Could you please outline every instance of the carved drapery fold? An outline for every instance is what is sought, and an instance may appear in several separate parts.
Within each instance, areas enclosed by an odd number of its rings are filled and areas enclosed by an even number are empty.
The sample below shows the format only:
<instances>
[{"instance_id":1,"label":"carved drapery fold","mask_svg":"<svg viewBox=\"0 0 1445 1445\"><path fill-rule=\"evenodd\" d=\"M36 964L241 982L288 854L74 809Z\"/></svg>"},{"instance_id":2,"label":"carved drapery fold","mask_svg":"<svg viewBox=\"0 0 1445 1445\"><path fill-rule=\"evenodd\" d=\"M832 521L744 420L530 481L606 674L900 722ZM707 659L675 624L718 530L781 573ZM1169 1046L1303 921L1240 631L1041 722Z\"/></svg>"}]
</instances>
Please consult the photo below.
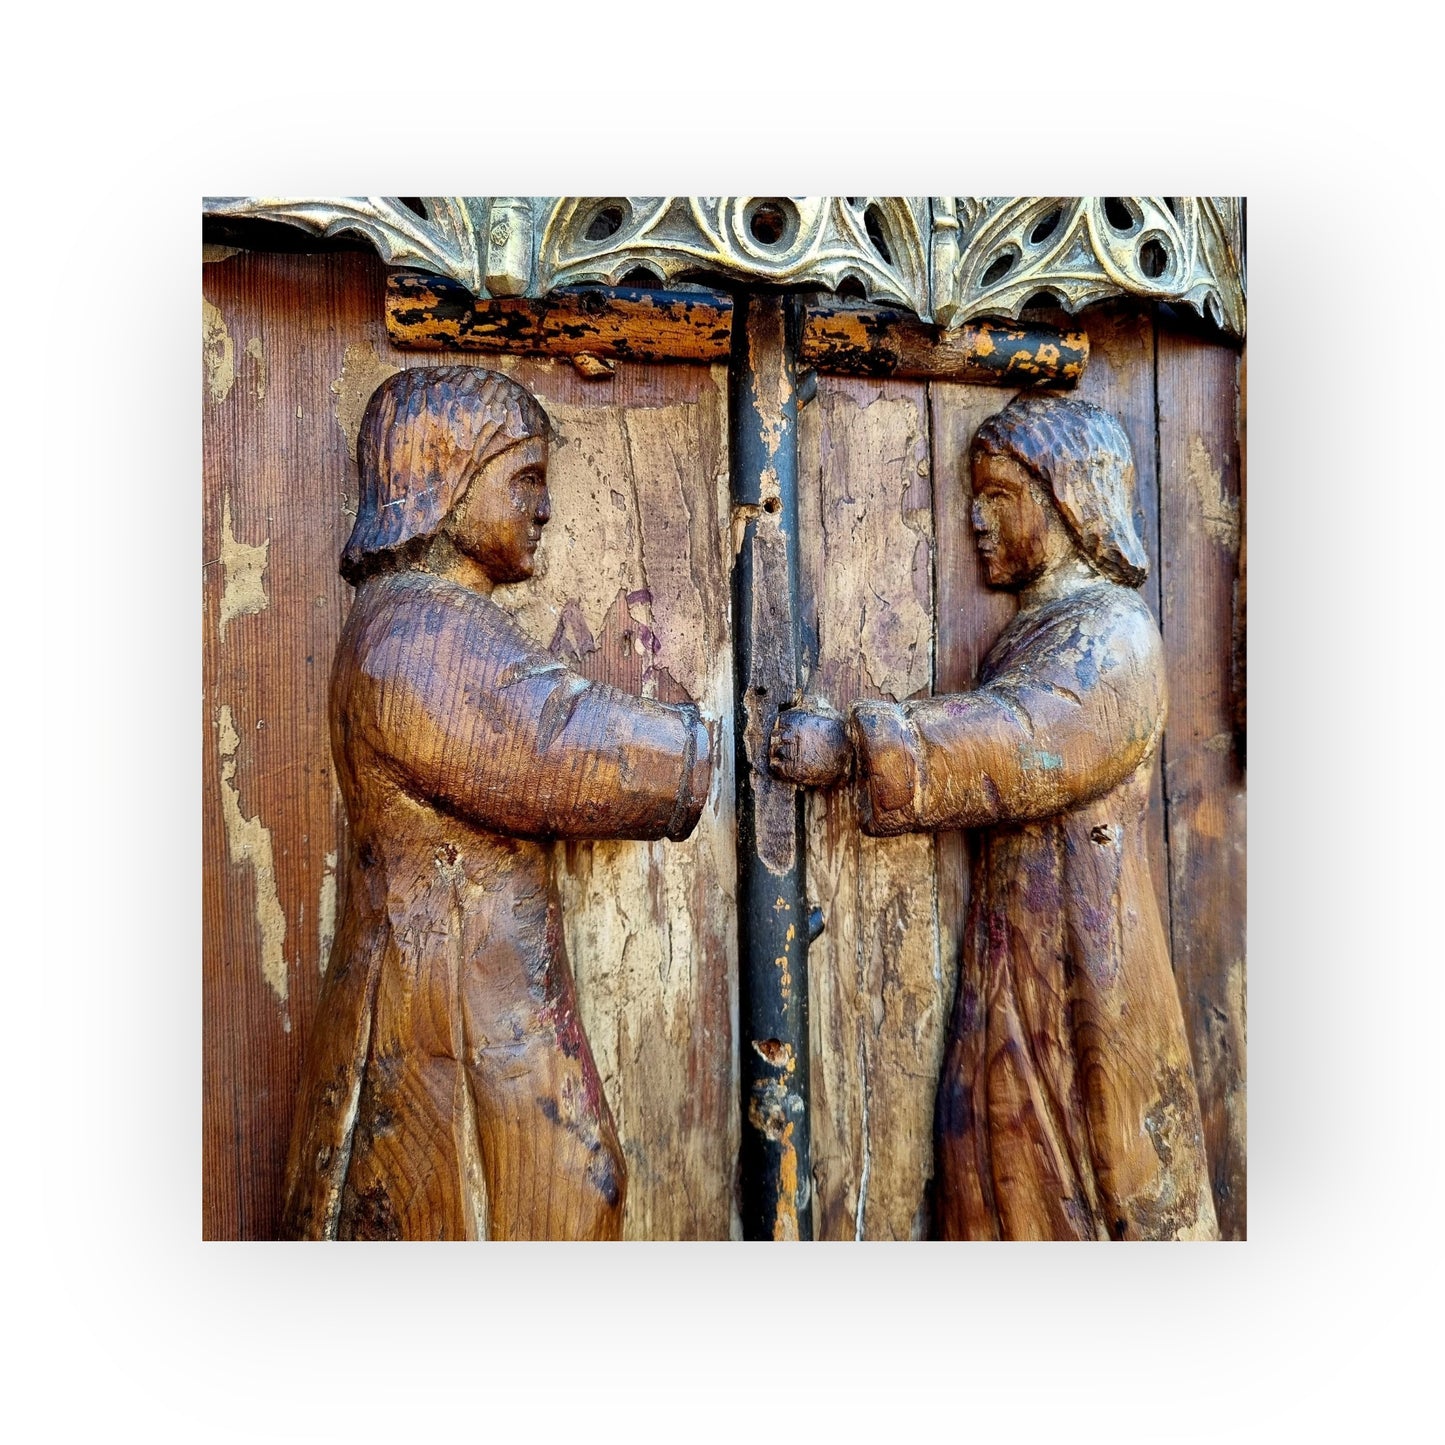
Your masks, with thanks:
<instances>
[{"instance_id":1,"label":"carved drapery fold","mask_svg":"<svg viewBox=\"0 0 1445 1445\"><path fill-rule=\"evenodd\" d=\"M1241 202L1233 197L419 197L422 214L398 197L302 198L224 197L206 199L205 214L223 218L278 221L328 236L350 231L367 238L387 263L454 279L476 296L544 296L555 289L584 283L666 285L711 279L795 287L816 286L902 309L945 328L985 317L1017 318L1028 304L1056 304L1071 312L1111 296L1130 295L1187 305L1229 334L1243 336L1246 324Z\"/></svg>"}]
</instances>

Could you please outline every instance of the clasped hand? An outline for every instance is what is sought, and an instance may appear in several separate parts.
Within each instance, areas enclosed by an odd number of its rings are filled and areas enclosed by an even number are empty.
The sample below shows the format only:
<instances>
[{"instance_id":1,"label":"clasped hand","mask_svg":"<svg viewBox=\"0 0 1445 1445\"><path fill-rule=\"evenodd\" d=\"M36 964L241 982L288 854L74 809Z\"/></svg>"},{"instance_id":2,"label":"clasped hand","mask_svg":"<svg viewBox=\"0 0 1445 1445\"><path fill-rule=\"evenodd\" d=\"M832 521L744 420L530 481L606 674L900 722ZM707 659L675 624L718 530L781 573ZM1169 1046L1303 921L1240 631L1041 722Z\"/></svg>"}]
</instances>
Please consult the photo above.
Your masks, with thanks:
<instances>
[{"instance_id":1,"label":"clasped hand","mask_svg":"<svg viewBox=\"0 0 1445 1445\"><path fill-rule=\"evenodd\" d=\"M779 712L770 738L768 759L771 772L779 778L800 787L818 788L832 786L848 776L853 765L853 749L844 719L825 705L798 706Z\"/></svg>"}]
</instances>

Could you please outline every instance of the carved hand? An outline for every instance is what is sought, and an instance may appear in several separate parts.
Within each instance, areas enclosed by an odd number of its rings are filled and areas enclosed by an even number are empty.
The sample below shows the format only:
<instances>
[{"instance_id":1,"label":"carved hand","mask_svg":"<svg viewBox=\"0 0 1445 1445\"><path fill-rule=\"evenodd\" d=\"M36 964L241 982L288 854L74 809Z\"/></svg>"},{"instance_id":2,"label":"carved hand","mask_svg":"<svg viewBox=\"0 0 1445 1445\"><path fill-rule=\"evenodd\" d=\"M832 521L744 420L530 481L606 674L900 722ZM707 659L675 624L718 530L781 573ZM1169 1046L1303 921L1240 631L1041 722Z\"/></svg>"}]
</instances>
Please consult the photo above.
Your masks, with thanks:
<instances>
[{"instance_id":1,"label":"carved hand","mask_svg":"<svg viewBox=\"0 0 1445 1445\"><path fill-rule=\"evenodd\" d=\"M814 788L831 786L845 779L852 768L853 752L843 719L824 706L799 707L779 712L769 744L769 766L774 775L797 786Z\"/></svg>"}]
</instances>

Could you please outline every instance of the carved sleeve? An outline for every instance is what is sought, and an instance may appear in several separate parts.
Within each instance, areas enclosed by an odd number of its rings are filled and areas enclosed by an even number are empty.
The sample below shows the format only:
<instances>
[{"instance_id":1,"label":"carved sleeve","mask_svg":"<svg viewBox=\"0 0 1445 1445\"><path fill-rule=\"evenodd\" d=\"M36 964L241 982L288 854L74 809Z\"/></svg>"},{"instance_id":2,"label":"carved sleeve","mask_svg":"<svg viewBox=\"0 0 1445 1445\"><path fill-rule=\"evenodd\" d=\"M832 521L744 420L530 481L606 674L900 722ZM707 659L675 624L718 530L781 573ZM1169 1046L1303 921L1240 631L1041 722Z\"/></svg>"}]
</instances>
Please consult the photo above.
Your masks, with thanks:
<instances>
[{"instance_id":1,"label":"carved sleeve","mask_svg":"<svg viewBox=\"0 0 1445 1445\"><path fill-rule=\"evenodd\" d=\"M1072 619L1008 659L976 691L909 703L859 703L854 708L852 728L857 752L862 827L872 835L1028 821L1052 816L1116 787L1149 755L1163 726L1166 703L1159 634L1145 618L1089 619L1081 630Z\"/></svg>"},{"instance_id":2,"label":"carved sleeve","mask_svg":"<svg viewBox=\"0 0 1445 1445\"><path fill-rule=\"evenodd\" d=\"M379 765L395 771L407 791L501 833L533 837L656 839L686 837L697 822L711 782L710 738L695 706L660 703L589 681L525 639L493 603L476 597L439 604L433 596L425 605L395 609L360 657L350 711Z\"/></svg>"}]
</instances>

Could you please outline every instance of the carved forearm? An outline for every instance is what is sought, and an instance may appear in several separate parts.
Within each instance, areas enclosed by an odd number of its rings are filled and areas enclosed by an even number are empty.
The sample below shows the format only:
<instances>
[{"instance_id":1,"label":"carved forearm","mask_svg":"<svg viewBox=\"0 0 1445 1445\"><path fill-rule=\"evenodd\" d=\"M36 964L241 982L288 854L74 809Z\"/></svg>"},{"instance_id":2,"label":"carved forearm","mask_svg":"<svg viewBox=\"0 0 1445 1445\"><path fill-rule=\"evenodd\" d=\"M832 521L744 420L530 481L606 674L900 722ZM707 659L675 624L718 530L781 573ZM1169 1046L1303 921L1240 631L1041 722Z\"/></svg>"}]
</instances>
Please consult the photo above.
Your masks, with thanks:
<instances>
[{"instance_id":1,"label":"carved forearm","mask_svg":"<svg viewBox=\"0 0 1445 1445\"><path fill-rule=\"evenodd\" d=\"M711 739L694 705L668 705L568 675L556 688L569 694L557 707L567 709L565 718L542 727L552 700L522 709L500 750L509 782L504 798L482 778L478 780L489 796L489 812L500 816L506 831L567 838L684 838L694 829L711 785ZM483 774L491 767L484 757L478 760Z\"/></svg>"},{"instance_id":2,"label":"carved forearm","mask_svg":"<svg viewBox=\"0 0 1445 1445\"><path fill-rule=\"evenodd\" d=\"M861 820L864 831L877 836L945 828L968 828L1048 817L1109 790L1137 766L1154 739L1148 719L1126 719L1098 693L1083 699L1040 689L1021 698L990 688L908 704L860 703L854 708L853 729L857 741Z\"/></svg>"}]
</instances>

